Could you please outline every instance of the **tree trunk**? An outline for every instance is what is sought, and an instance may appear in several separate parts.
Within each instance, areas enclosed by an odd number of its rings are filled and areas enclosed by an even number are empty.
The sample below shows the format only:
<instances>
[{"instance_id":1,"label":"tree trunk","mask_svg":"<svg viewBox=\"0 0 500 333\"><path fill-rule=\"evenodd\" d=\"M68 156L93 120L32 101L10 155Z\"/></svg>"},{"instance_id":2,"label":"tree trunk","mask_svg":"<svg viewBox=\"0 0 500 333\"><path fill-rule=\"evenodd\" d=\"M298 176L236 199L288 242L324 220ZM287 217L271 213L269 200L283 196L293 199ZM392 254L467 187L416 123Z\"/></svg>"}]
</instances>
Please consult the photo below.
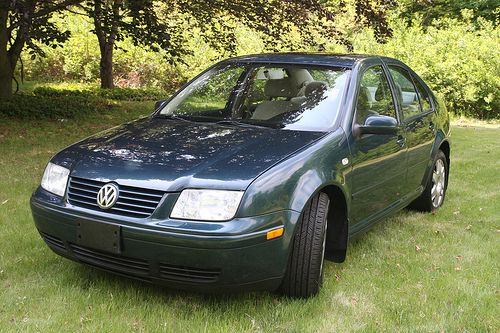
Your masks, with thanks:
<instances>
[{"instance_id":1,"label":"tree trunk","mask_svg":"<svg viewBox=\"0 0 500 333\"><path fill-rule=\"evenodd\" d=\"M119 23L121 19L120 14L121 8L123 4L123 0L113 0L111 9L112 11L111 22L108 20L103 20L103 5L105 10L109 10L107 3L102 0L94 0L94 5L92 14L94 21L95 32L99 43L101 57L100 60L100 70L101 88L114 88L113 77L113 51L115 46L115 42L118 32Z\"/></svg>"},{"instance_id":2,"label":"tree trunk","mask_svg":"<svg viewBox=\"0 0 500 333\"><path fill-rule=\"evenodd\" d=\"M0 99L8 99L12 97L13 93L12 82L13 72L11 68L10 67L9 61L3 61L3 58L0 62Z\"/></svg>"},{"instance_id":3,"label":"tree trunk","mask_svg":"<svg viewBox=\"0 0 500 333\"><path fill-rule=\"evenodd\" d=\"M9 38L7 29L7 25L8 11L0 8L0 99L6 99L12 97L12 84L13 70L7 48L8 48L8 40Z\"/></svg>"},{"instance_id":4,"label":"tree trunk","mask_svg":"<svg viewBox=\"0 0 500 333\"><path fill-rule=\"evenodd\" d=\"M114 45L106 44L102 49L101 47L100 72L101 88L114 88L113 77L113 51Z\"/></svg>"}]
</instances>

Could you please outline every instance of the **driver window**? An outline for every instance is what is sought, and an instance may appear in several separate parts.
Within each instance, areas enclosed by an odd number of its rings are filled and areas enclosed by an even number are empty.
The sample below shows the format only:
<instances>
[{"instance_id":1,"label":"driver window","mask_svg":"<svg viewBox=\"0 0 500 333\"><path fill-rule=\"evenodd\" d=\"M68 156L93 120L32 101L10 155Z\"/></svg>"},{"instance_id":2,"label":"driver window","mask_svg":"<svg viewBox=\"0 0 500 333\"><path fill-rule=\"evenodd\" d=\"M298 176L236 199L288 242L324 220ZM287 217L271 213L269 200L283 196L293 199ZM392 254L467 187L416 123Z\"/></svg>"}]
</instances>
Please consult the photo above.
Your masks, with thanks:
<instances>
[{"instance_id":1,"label":"driver window","mask_svg":"<svg viewBox=\"0 0 500 333\"><path fill-rule=\"evenodd\" d=\"M396 118L396 113L393 102L392 96L387 79L381 65L369 68L363 75L361 81L356 104L356 122L359 124L364 124L366 119L370 116L375 115L384 115Z\"/></svg>"}]
</instances>

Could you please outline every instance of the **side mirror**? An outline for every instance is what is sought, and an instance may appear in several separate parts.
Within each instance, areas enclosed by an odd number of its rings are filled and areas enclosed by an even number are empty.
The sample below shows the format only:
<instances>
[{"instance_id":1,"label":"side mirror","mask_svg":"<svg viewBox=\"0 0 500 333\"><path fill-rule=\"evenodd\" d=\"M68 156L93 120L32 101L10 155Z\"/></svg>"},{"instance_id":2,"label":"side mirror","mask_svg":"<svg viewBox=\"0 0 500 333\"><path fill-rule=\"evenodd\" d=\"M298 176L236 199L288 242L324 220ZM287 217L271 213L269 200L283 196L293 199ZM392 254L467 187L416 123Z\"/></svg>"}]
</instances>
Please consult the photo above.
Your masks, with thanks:
<instances>
[{"instance_id":1,"label":"side mirror","mask_svg":"<svg viewBox=\"0 0 500 333\"><path fill-rule=\"evenodd\" d=\"M356 125L355 128L356 133L359 137L360 135L367 134L390 135L398 133L398 123L396 119L392 117L388 116L378 115L373 115L368 117L363 125Z\"/></svg>"},{"instance_id":2,"label":"side mirror","mask_svg":"<svg viewBox=\"0 0 500 333\"><path fill-rule=\"evenodd\" d=\"M155 111L163 107L167 102L167 100L160 100L156 102L154 107L154 111Z\"/></svg>"}]
</instances>

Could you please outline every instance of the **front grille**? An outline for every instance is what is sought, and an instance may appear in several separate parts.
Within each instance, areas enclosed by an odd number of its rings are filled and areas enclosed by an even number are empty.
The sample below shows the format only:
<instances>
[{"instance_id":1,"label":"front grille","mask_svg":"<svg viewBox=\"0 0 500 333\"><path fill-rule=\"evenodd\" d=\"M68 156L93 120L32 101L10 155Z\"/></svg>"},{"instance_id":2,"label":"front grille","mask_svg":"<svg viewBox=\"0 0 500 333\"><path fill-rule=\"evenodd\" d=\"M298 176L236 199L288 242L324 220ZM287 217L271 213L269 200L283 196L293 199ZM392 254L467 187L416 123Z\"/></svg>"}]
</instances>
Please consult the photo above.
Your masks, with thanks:
<instances>
[{"instance_id":1,"label":"front grille","mask_svg":"<svg viewBox=\"0 0 500 333\"><path fill-rule=\"evenodd\" d=\"M66 248L63 241L56 237L48 235L48 234L41 232L40 233L43 239L51 248L62 251L66 251Z\"/></svg>"},{"instance_id":2,"label":"front grille","mask_svg":"<svg viewBox=\"0 0 500 333\"><path fill-rule=\"evenodd\" d=\"M216 269L207 269L195 268L183 266L179 266L160 263L159 268L160 273L160 277L167 280L179 281L184 282L207 283L218 281L217 280L220 274L220 270Z\"/></svg>"},{"instance_id":3,"label":"front grille","mask_svg":"<svg viewBox=\"0 0 500 333\"><path fill-rule=\"evenodd\" d=\"M119 194L117 202L110 209L102 210L97 204L97 194L101 187L107 183L98 181L75 177L71 177L68 188L68 202L75 206L79 206L95 210L108 212L121 215L139 218L145 218L150 216L157 207L165 192L156 190L119 185Z\"/></svg>"},{"instance_id":4,"label":"front grille","mask_svg":"<svg viewBox=\"0 0 500 333\"><path fill-rule=\"evenodd\" d=\"M149 265L146 260L131 258L105 253L73 244L69 245L75 257L79 260L85 263L118 272L133 275L137 277L145 277L149 276Z\"/></svg>"}]
</instances>

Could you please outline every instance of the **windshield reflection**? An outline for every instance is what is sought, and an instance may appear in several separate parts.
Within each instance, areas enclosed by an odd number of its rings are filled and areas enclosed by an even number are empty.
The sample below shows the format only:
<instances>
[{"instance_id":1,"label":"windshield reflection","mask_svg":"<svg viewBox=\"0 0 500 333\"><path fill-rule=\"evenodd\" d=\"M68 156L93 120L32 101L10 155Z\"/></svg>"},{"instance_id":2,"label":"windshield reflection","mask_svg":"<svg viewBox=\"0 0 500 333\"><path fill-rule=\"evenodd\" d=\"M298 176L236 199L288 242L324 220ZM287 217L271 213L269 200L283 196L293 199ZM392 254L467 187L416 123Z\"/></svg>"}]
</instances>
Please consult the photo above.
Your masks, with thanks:
<instances>
[{"instance_id":1,"label":"windshield reflection","mask_svg":"<svg viewBox=\"0 0 500 333\"><path fill-rule=\"evenodd\" d=\"M276 65L268 66L246 63L248 64L227 64L214 67L205 72L171 99L156 116L199 122L210 122L236 126L248 125L310 131L326 131L335 123L351 70L342 68L295 65Z\"/></svg>"}]
</instances>

